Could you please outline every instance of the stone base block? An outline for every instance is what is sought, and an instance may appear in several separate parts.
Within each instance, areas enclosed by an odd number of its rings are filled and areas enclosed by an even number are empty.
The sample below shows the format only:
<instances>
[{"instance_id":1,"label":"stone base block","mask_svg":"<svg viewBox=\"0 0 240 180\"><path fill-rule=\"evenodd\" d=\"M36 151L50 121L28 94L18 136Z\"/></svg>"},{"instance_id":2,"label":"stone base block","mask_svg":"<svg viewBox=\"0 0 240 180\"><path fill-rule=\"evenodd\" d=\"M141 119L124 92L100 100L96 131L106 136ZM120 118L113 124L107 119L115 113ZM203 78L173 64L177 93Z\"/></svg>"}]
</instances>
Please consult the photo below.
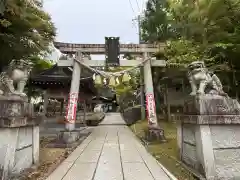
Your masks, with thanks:
<instances>
[{"instance_id":1,"label":"stone base block","mask_svg":"<svg viewBox=\"0 0 240 180\"><path fill-rule=\"evenodd\" d=\"M72 132L64 131L60 132L57 138L50 142L46 147L51 148L70 148L75 147L81 143L91 132L88 128L84 128L86 129L71 131Z\"/></svg>"},{"instance_id":2,"label":"stone base block","mask_svg":"<svg viewBox=\"0 0 240 180\"><path fill-rule=\"evenodd\" d=\"M80 137L80 131L63 131L61 132L60 133L59 138L63 140L64 143L68 144L78 141Z\"/></svg>"},{"instance_id":3,"label":"stone base block","mask_svg":"<svg viewBox=\"0 0 240 180\"><path fill-rule=\"evenodd\" d=\"M156 141L156 140L162 143L166 142L167 141L164 134L164 130L158 127L149 127L147 131L145 133L146 140L151 142L152 141Z\"/></svg>"},{"instance_id":4,"label":"stone base block","mask_svg":"<svg viewBox=\"0 0 240 180\"><path fill-rule=\"evenodd\" d=\"M182 127L181 134L177 137L182 139L180 146L181 158L184 163L204 176L208 180L220 180L222 179L227 180L240 179L240 124L238 125L202 125L186 124L182 124L181 129Z\"/></svg>"},{"instance_id":5,"label":"stone base block","mask_svg":"<svg viewBox=\"0 0 240 180\"><path fill-rule=\"evenodd\" d=\"M32 105L28 102L26 97L22 97L14 95L7 96L0 96L0 180L8 180L11 175L20 173L23 170L30 167L34 164L38 164L39 152L39 125L41 122L41 117L34 116Z\"/></svg>"},{"instance_id":6,"label":"stone base block","mask_svg":"<svg viewBox=\"0 0 240 180\"><path fill-rule=\"evenodd\" d=\"M206 95L195 96L191 96L187 99L186 100L184 104L184 114L189 115L240 115L240 105L237 100L233 99L229 97L210 94L206 94Z\"/></svg>"},{"instance_id":7,"label":"stone base block","mask_svg":"<svg viewBox=\"0 0 240 180\"><path fill-rule=\"evenodd\" d=\"M101 113L95 113L90 116L86 121L87 126L95 126L99 125L99 124L105 117L105 113L99 112Z\"/></svg>"}]
</instances>

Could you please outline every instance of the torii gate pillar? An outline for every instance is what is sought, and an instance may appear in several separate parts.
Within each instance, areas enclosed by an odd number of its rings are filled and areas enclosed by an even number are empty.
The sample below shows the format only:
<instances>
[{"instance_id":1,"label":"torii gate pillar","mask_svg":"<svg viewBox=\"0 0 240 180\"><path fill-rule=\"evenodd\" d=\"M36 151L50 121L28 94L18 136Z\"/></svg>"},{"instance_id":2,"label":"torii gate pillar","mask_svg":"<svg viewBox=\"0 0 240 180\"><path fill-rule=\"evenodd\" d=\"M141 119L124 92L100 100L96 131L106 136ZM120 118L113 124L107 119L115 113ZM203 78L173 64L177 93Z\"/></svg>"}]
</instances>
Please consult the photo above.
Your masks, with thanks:
<instances>
[{"instance_id":1,"label":"torii gate pillar","mask_svg":"<svg viewBox=\"0 0 240 180\"><path fill-rule=\"evenodd\" d=\"M76 61L74 61L73 64L73 68L71 85L70 90L68 101L68 107L66 117L66 121L65 127L67 131L73 131L75 128L76 117L78 100L79 91L80 81L81 72L81 68L80 64ZM78 52L77 53L77 58L80 59L82 58L82 54Z\"/></svg>"},{"instance_id":2,"label":"torii gate pillar","mask_svg":"<svg viewBox=\"0 0 240 180\"><path fill-rule=\"evenodd\" d=\"M148 124L148 131L146 135L147 137L150 141L154 139L161 140L159 141L165 142L166 140L163 129L159 126L157 118L155 102L154 94L153 83L151 67L151 60L150 60L144 63L144 79L145 87L146 105L147 114ZM144 53L144 59L147 59L148 57L148 53Z\"/></svg>"}]
</instances>

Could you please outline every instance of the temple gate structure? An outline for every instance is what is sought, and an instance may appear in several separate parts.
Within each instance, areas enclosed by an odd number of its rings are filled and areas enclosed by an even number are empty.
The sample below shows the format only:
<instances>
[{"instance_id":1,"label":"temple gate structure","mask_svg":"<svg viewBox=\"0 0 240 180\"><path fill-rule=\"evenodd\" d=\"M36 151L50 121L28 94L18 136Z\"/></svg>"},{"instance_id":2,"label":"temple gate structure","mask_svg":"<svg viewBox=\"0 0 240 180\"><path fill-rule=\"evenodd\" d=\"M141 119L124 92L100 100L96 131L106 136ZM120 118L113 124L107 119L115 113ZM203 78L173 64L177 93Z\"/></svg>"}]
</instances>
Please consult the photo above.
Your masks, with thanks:
<instances>
[{"instance_id":1,"label":"temple gate structure","mask_svg":"<svg viewBox=\"0 0 240 180\"><path fill-rule=\"evenodd\" d=\"M81 75L82 69L80 62L88 66L93 67L106 67L106 65L111 66L118 66L129 67L139 65L144 67L144 78L145 90L147 114L148 121L150 134L154 134L158 136L163 136L163 130L159 126L157 120L155 102L153 86L151 66L160 67L165 67L166 65L165 60L156 60L151 58L151 55L159 51L162 51L165 46L164 44L152 45L154 44L119 44L119 38L110 37L104 39L111 43L105 44L76 44L56 42L54 43L55 47L59 49L62 53L67 54L73 56L70 58L62 59L58 61L58 67L73 67L73 70L69 97L68 116L68 122L66 125L66 129L70 131L74 130L76 114L77 102L79 91L79 86ZM128 60L112 59L112 57L106 57L106 61L98 60L90 60L88 57L90 56L84 56L85 54L89 55L94 54L108 54L109 56L109 51L113 51L116 54L127 54L139 55L143 58L136 60ZM115 48L112 46L115 42Z\"/></svg>"}]
</instances>

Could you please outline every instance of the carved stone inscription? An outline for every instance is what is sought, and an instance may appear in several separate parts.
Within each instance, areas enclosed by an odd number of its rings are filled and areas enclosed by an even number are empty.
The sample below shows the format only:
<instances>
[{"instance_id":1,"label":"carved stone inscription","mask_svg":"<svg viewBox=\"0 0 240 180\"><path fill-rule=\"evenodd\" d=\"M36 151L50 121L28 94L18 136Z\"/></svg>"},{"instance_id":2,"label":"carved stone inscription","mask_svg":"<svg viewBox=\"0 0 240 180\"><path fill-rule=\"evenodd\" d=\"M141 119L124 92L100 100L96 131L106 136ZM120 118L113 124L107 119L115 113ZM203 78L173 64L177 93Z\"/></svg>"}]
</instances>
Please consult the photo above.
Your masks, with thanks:
<instances>
[{"instance_id":1,"label":"carved stone inscription","mask_svg":"<svg viewBox=\"0 0 240 180\"><path fill-rule=\"evenodd\" d=\"M24 112L23 113L24 109L24 105L23 102L19 102L5 101L0 101L0 117L18 117L22 116Z\"/></svg>"},{"instance_id":2,"label":"carved stone inscription","mask_svg":"<svg viewBox=\"0 0 240 180\"><path fill-rule=\"evenodd\" d=\"M190 115L239 115L240 113L239 103L233 99L226 97L222 96L218 96L207 95L203 96L197 97L191 100L186 102L184 108L184 113Z\"/></svg>"}]
</instances>

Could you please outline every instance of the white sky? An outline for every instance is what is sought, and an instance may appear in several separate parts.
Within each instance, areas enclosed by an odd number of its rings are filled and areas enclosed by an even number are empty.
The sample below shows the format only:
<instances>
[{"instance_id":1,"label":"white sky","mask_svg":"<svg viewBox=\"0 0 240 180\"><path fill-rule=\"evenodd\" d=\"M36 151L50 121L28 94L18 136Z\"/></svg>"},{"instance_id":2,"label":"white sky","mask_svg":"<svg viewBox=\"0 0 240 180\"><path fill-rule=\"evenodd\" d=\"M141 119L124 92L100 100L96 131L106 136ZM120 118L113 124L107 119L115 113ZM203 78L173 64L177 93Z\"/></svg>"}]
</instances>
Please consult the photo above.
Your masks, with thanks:
<instances>
[{"instance_id":1,"label":"white sky","mask_svg":"<svg viewBox=\"0 0 240 180\"><path fill-rule=\"evenodd\" d=\"M138 43L138 37L137 24L135 20L135 27L132 19L136 18L138 14L142 11L146 1L147 0L44 0L44 9L49 12L55 25L57 28L57 35L56 40L59 41L73 43L104 43L104 36L119 36L121 43ZM54 51L53 55L55 59L58 53ZM131 1L133 9L133 11L131 7L130 2Z\"/></svg>"}]
</instances>

